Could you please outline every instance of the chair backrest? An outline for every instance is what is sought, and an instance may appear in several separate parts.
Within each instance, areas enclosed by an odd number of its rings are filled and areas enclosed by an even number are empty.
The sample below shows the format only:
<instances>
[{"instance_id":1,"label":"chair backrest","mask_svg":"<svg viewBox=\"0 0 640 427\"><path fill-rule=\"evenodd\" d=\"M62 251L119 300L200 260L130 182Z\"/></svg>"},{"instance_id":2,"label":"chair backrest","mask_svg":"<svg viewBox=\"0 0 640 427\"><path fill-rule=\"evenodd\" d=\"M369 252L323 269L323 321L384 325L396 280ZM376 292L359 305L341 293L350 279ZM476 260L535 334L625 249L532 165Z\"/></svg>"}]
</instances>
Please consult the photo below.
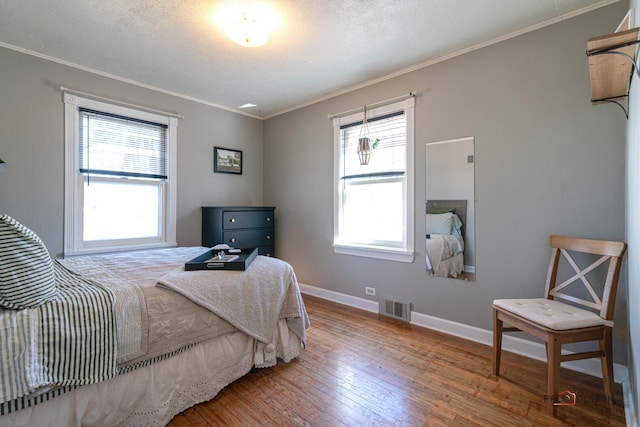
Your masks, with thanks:
<instances>
[{"instance_id":1,"label":"chair backrest","mask_svg":"<svg viewBox=\"0 0 640 427\"><path fill-rule=\"evenodd\" d=\"M552 248L552 255L547 274L545 293L546 299L562 299L589 308L596 310L603 319L612 320L619 276L622 260L627 247L626 242L595 240L555 235L551 235L549 244ZM587 275L603 265L607 268L604 283L599 292L591 283ZM561 256L561 254L576 273L560 284L556 283ZM580 268L570 253L582 253L595 255L600 257L584 268ZM580 287L575 285L569 286L577 282L581 283L591 299L591 301L576 295Z\"/></svg>"}]
</instances>

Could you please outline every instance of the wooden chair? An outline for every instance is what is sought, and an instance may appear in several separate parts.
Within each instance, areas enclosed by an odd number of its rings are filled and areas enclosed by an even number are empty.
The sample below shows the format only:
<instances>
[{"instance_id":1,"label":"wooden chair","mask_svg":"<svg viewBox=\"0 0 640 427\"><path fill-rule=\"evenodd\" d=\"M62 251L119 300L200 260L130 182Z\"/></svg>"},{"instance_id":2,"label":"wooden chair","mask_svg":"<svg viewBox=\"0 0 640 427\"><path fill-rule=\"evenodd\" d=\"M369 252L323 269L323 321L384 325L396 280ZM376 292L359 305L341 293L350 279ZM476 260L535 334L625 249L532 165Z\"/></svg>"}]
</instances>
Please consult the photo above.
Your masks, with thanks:
<instances>
[{"instance_id":1,"label":"wooden chair","mask_svg":"<svg viewBox=\"0 0 640 427\"><path fill-rule=\"evenodd\" d=\"M555 416L557 405L571 403L559 401L560 369L561 362L600 357L605 394L609 400L613 400L614 388L612 345L613 314L621 262L627 246L624 242L593 240L553 235L549 238L552 254L547 274L544 298L526 299L498 299L493 301L493 375L499 375L503 332L524 331L544 341L547 354L548 378L546 402L548 414ZM562 344L598 340L600 350L566 354L561 354ZM562 283L557 284L558 274L561 255L575 273ZM593 272L601 266L608 266L600 292L592 286L599 271ZM584 263L585 256L577 253L593 254L600 257L585 268L580 268L573 257L579 258ZM502 326L506 322L510 327Z\"/></svg>"}]
</instances>

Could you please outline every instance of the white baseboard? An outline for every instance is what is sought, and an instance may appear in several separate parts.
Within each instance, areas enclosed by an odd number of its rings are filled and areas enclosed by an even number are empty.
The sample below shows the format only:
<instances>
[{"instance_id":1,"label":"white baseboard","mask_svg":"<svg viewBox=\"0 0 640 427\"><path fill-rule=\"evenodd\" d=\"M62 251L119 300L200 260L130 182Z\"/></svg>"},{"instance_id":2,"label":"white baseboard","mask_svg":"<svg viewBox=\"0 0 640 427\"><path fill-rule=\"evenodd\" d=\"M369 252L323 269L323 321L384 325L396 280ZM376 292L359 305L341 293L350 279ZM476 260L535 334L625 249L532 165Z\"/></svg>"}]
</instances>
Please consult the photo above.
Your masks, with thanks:
<instances>
[{"instance_id":1,"label":"white baseboard","mask_svg":"<svg viewBox=\"0 0 640 427\"><path fill-rule=\"evenodd\" d=\"M638 427L638 420L637 415L635 411L635 406L630 402L635 402L635 397L633 391L631 387L629 377L626 380L622 382L623 389L623 393L625 412L625 421L627 426L632 427Z\"/></svg>"},{"instance_id":2,"label":"white baseboard","mask_svg":"<svg viewBox=\"0 0 640 427\"><path fill-rule=\"evenodd\" d=\"M493 332L472 326L411 311L411 324L431 329L491 346L493 345ZM349 295L304 284L299 284L302 293L375 313L379 313L379 302ZM503 349L521 355L546 362L546 354L544 344L523 339L505 334L503 338ZM566 362L561 366L583 373L602 378L600 363L596 358L576 361ZM626 366L614 363L614 381L624 384L628 379L628 371Z\"/></svg>"},{"instance_id":3,"label":"white baseboard","mask_svg":"<svg viewBox=\"0 0 640 427\"><path fill-rule=\"evenodd\" d=\"M356 297L317 287L300 283L299 286L303 294L306 294L353 307L378 314L379 308L378 302L369 300L364 298Z\"/></svg>"}]
</instances>

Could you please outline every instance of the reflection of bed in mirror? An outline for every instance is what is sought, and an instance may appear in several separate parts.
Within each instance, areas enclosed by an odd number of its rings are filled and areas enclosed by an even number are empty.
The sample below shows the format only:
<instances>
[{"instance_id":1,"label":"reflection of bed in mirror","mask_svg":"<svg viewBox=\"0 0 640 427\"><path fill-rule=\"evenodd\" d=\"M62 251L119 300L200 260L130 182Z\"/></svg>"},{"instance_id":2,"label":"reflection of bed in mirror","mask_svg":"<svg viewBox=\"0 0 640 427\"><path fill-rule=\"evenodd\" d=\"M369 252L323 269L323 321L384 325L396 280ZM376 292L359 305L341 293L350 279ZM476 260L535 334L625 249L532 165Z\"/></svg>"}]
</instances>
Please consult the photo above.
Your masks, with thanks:
<instances>
[{"instance_id":1,"label":"reflection of bed in mirror","mask_svg":"<svg viewBox=\"0 0 640 427\"><path fill-rule=\"evenodd\" d=\"M426 269L431 275L443 277L456 277L464 271L464 242L467 205L467 200L426 200Z\"/></svg>"}]
</instances>

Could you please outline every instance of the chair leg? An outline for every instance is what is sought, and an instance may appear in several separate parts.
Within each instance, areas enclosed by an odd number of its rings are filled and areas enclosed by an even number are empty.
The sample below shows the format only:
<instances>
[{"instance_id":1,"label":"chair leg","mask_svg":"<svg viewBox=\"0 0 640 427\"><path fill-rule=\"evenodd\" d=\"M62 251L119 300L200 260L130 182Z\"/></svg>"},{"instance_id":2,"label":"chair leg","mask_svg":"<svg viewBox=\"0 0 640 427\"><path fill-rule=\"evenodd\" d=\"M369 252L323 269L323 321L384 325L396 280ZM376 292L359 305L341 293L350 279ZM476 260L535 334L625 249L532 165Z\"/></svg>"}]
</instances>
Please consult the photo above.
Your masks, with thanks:
<instances>
[{"instance_id":1,"label":"chair leg","mask_svg":"<svg viewBox=\"0 0 640 427\"><path fill-rule=\"evenodd\" d=\"M502 337L503 331L503 321L498 319L498 313L494 308L493 313L493 374L497 376L499 375L500 364L501 360Z\"/></svg>"},{"instance_id":2,"label":"chair leg","mask_svg":"<svg viewBox=\"0 0 640 427\"><path fill-rule=\"evenodd\" d=\"M546 344L547 352L548 383L547 392L547 413L552 416L556 416L556 405L553 404L557 402L558 398L560 379L560 371L561 351L562 347L560 343L558 342L556 337L552 336Z\"/></svg>"},{"instance_id":3,"label":"chair leg","mask_svg":"<svg viewBox=\"0 0 640 427\"><path fill-rule=\"evenodd\" d=\"M614 379L612 345L612 328L606 327L605 326L603 338L599 342L599 347L603 354L601 361L602 372L605 396L610 403L614 403L614 392L615 388Z\"/></svg>"}]
</instances>

